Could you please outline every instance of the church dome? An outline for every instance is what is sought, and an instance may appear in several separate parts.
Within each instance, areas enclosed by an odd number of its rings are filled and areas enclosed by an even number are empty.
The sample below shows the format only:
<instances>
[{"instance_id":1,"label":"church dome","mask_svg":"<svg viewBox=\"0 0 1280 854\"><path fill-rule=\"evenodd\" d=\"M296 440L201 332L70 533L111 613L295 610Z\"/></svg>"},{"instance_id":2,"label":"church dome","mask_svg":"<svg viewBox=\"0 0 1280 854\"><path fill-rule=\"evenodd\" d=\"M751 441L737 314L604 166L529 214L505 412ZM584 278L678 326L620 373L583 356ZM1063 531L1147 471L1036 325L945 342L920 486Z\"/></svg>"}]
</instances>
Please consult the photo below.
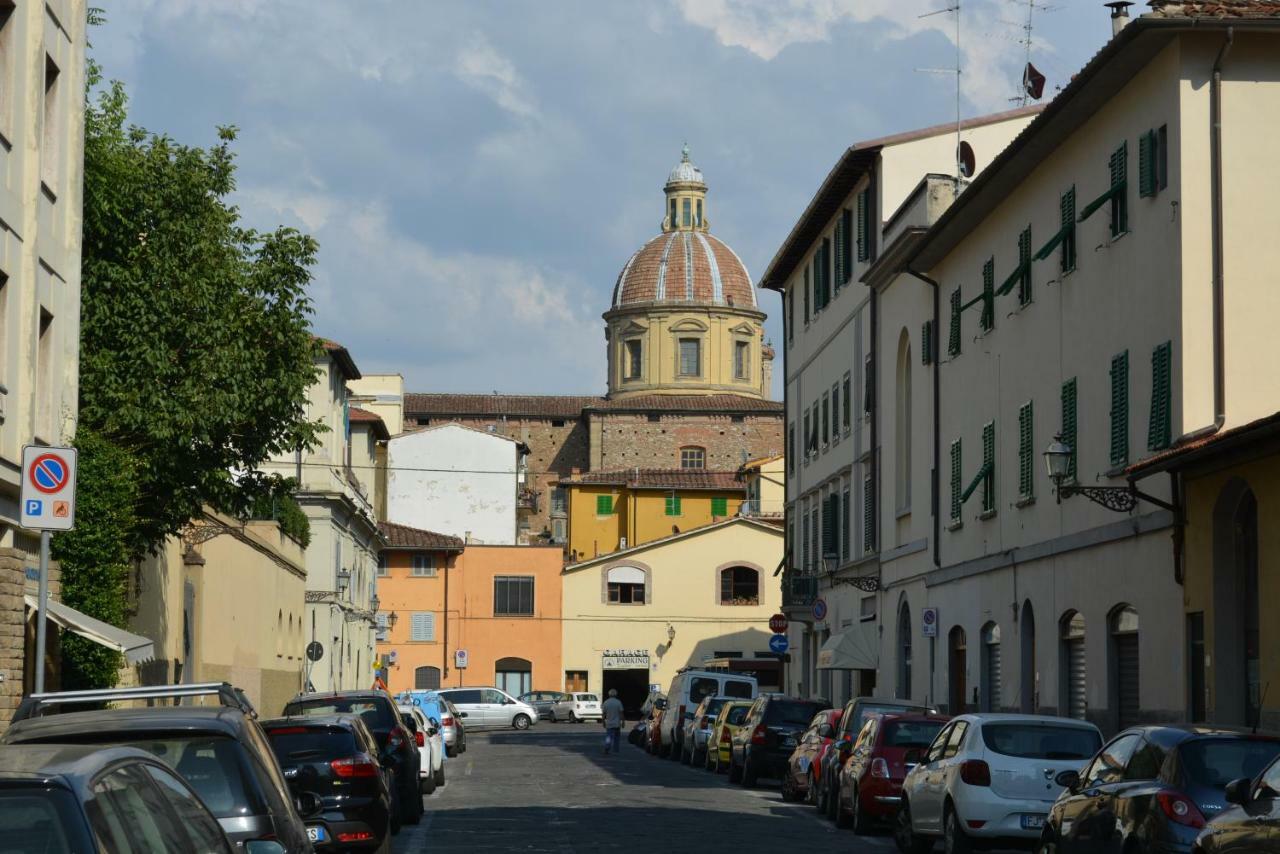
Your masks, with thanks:
<instances>
[{"instance_id":1,"label":"church dome","mask_svg":"<svg viewBox=\"0 0 1280 854\"><path fill-rule=\"evenodd\" d=\"M682 150L682 160L670 171L667 184L686 183L706 184L700 169L689 160L689 149L687 143Z\"/></svg>"},{"instance_id":2,"label":"church dome","mask_svg":"<svg viewBox=\"0 0 1280 854\"><path fill-rule=\"evenodd\" d=\"M620 308L632 304L662 302L719 305L753 309L757 307L753 285L746 267L730 247L709 233L693 230L672 230L654 237L632 256L619 274L613 293L612 308Z\"/></svg>"}]
</instances>

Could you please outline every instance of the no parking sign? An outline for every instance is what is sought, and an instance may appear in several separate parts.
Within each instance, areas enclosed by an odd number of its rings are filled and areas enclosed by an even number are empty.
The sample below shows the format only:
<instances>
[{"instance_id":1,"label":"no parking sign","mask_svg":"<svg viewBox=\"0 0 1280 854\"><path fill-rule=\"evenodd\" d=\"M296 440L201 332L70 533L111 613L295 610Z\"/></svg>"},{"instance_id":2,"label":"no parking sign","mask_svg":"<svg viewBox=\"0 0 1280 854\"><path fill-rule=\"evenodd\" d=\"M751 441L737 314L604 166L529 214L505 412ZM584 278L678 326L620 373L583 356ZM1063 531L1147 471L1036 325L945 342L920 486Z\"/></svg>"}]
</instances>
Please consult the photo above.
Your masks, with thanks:
<instances>
[{"instance_id":1,"label":"no parking sign","mask_svg":"<svg viewBox=\"0 0 1280 854\"><path fill-rule=\"evenodd\" d=\"M77 452L74 448L57 448L41 446L25 446L23 453L23 471L20 501L21 514L20 524L28 529L56 531L73 529L75 516L75 491Z\"/></svg>"}]
</instances>

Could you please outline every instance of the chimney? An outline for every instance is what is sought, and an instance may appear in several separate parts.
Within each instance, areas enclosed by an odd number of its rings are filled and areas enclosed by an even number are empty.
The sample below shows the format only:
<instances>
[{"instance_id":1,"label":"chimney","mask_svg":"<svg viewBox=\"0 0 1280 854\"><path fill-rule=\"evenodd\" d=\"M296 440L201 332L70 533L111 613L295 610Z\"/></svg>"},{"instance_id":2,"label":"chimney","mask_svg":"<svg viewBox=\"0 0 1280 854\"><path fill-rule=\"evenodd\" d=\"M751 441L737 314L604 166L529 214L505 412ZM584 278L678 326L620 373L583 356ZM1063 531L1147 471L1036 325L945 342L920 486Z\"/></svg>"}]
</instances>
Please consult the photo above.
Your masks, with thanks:
<instances>
[{"instance_id":1,"label":"chimney","mask_svg":"<svg viewBox=\"0 0 1280 854\"><path fill-rule=\"evenodd\" d=\"M1118 34L1130 21L1128 9L1133 3L1128 0L1115 0L1103 4L1111 10L1111 20L1113 37Z\"/></svg>"}]
</instances>

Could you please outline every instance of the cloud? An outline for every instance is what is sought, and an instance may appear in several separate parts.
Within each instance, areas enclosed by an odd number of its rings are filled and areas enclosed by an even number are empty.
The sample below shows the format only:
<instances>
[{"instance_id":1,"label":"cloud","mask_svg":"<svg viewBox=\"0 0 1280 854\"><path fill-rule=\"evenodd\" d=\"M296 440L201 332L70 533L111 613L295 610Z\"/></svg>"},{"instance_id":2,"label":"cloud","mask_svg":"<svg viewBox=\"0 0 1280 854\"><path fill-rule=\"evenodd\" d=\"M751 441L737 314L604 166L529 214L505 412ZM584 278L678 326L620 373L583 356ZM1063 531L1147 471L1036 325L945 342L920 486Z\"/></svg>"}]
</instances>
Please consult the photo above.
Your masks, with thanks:
<instances>
[{"instance_id":1,"label":"cloud","mask_svg":"<svg viewBox=\"0 0 1280 854\"><path fill-rule=\"evenodd\" d=\"M457 52L457 74L464 82L487 95L503 109L520 117L532 117L537 115L537 108L532 98L526 91L528 87L517 71L513 63L497 51L482 33L474 33Z\"/></svg>"}]
</instances>

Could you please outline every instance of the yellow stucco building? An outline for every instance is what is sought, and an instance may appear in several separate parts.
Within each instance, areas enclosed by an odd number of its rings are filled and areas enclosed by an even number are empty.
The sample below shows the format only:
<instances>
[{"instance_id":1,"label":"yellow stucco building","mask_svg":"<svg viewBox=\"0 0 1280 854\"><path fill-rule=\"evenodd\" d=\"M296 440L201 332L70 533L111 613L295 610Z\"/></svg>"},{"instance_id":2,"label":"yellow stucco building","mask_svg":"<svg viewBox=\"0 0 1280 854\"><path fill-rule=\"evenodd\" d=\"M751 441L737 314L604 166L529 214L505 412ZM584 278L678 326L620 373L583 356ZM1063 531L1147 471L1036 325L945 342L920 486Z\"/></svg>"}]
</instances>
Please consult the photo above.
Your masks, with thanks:
<instances>
[{"instance_id":1,"label":"yellow stucco building","mask_svg":"<svg viewBox=\"0 0 1280 854\"><path fill-rule=\"evenodd\" d=\"M563 575L563 658L565 689L601 691L617 688L627 709L637 709L652 686L665 688L679 669L715 658L770 658L768 620L781 606L780 587L773 576L784 551L782 528L762 521L736 517L566 566Z\"/></svg>"}]
</instances>

